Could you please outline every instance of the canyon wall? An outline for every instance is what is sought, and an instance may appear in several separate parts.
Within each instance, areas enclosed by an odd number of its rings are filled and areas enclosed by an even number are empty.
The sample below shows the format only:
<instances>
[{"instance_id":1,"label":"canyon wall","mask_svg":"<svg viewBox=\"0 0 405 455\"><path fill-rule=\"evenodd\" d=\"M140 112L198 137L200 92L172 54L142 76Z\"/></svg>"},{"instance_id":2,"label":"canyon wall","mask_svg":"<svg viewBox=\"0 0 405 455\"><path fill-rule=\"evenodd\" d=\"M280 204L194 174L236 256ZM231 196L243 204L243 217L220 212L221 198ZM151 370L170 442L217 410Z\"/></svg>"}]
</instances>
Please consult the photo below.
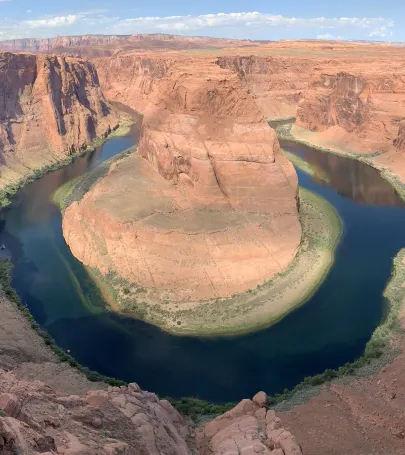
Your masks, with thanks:
<instances>
[{"instance_id":1,"label":"canyon wall","mask_svg":"<svg viewBox=\"0 0 405 455\"><path fill-rule=\"evenodd\" d=\"M223 68L227 68L236 73L239 77L242 83L250 92L256 103L267 120L291 117L295 117L298 102L302 99L303 92L307 89L313 67L315 63L312 59L306 58L293 58L281 56L273 57L262 55L238 56L225 56L218 57L217 63Z\"/></svg>"},{"instance_id":2,"label":"canyon wall","mask_svg":"<svg viewBox=\"0 0 405 455\"><path fill-rule=\"evenodd\" d=\"M358 153L388 152L403 149L403 139L404 129L401 123L404 119L405 97L405 61L394 62L380 61L372 63L361 61L354 65L322 65L312 72L309 86L299 104L297 112L297 125L319 134L326 144L328 140Z\"/></svg>"},{"instance_id":3,"label":"canyon wall","mask_svg":"<svg viewBox=\"0 0 405 455\"><path fill-rule=\"evenodd\" d=\"M219 67L212 58L163 61L159 58L140 58L119 55L104 67L97 63L106 95L125 103L145 114L139 147L139 152L112 166L108 175L98 181L84 197L67 208L63 221L64 235L74 255L88 266L97 267L104 276L111 270L126 280L149 290L142 298L167 299L175 301L192 301L226 296L253 288L287 267L294 258L299 246L301 233L297 208L297 177L292 166L280 152L276 136L235 73Z\"/></svg>"},{"instance_id":4,"label":"canyon wall","mask_svg":"<svg viewBox=\"0 0 405 455\"><path fill-rule=\"evenodd\" d=\"M255 41L207 37L203 36L189 36L165 34L155 34L113 35L89 35L67 36L59 36L52 38L45 38L41 39L31 38L8 40L0 40L0 50L14 52L53 53L74 53L83 56L93 57L107 55L111 55L117 50L123 49L127 50L136 49L190 49L233 46L244 45L253 45Z\"/></svg>"},{"instance_id":5,"label":"canyon wall","mask_svg":"<svg viewBox=\"0 0 405 455\"><path fill-rule=\"evenodd\" d=\"M118 123L118 118L102 94L94 65L90 62L58 56L43 56L27 54L0 53L0 60L0 160L1 186L17 181L24 175L47 164L61 160L65 157L90 145L95 138L106 136Z\"/></svg>"}]
</instances>

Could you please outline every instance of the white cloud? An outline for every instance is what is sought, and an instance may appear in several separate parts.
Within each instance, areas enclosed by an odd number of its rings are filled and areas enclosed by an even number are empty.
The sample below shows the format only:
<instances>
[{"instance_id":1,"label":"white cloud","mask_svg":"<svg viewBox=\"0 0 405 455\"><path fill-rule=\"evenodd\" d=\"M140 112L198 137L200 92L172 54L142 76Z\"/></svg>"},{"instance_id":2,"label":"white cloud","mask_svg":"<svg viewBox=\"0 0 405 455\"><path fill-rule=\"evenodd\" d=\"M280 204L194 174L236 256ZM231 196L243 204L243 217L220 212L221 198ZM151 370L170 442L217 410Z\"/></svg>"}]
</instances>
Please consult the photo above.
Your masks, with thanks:
<instances>
[{"instance_id":1,"label":"white cloud","mask_svg":"<svg viewBox=\"0 0 405 455\"><path fill-rule=\"evenodd\" d=\"M327 34L318 34L316 37L316 39L321 40L340 40L343 38L340 36L335 36L331 34L325 33Z\"/></svg>"},{"instance_id":2,"label":"white cloud","mask_svg":"<svg viewBox=\"0 0 405 455\"><path fill-rule=\"evenodd\" d=\"M27 20L23 21L26 26L30 28L40 28L44 27L51 28L59 27L74 24L81 16L72 14L65 16L58 16L52 17L45 19L31 20Z\"/></svg>"},{"instance_id":3,"label":"white cloud","mask_svg":"<svg viewBox=\"0 0 405 455\"><path fill-rule=\"evenodd\" d=\"M28 14L32 13L32 11L33 10L29 9L27 10L26 11L27 15Z\"/></svg>"},{"instance_id":4,"label":"white cloud","mask_svg":"<svg viewBox=\"0 0 405 455\"><path fill-rule=\"evenodd\" d=\"M392 36L393 33L385 26L381 26L380 28L375 29L369 33L368 37L376 37L383 38L387 36Z\"/></svg>"},{"instance_id":5,"label":"white cloud","mask_svg":"<svg viewBox=\"0 0 405 455\"><path fill-rule=\"evenodd\" d=\"M324 18L326 17L304 18L289 17L278 15L274 15L255 12L240 12L238 13L225 13L209 14L194 16L139 17L124 19L115 24L114 28L125 33L135 33L139 29L175 31L181 30L185 30L189 31L222 27L274 27L305 28L309 29L313 28L328 29L343 28L370 29L384 26L388 28L394 25L393 21L380 17L374 18L358 17Z\"/></svg>"},{"instance_id":6,"label":"white cloud","mask_svg":"<svg viewBox=\"0 0 405 455\"><path fill-rule=\"evenodd\" d=\"M37 17L18 21L4 18L0 22L0 35L2 39L15 39L21 37L34 37L41 38L59 35L96 33L113 34L158 33L173 33L193 35L209 35L226 37L272 39L282 37L318 37L318 39L337 39L342 36L359 39L364 39L370 36L378 37L388 36L395 23L389 19L378 17L348 17L332 18L320 17L306 18L267 14L258 12L242 12L179 16L169 16L163 17L155 16L122 18L110 15L107 10L100 9L90 11L74 12L65 15L61 15ZM26 10L27 14L31 14L32 10Z\"/></svg>"}]
</instances>

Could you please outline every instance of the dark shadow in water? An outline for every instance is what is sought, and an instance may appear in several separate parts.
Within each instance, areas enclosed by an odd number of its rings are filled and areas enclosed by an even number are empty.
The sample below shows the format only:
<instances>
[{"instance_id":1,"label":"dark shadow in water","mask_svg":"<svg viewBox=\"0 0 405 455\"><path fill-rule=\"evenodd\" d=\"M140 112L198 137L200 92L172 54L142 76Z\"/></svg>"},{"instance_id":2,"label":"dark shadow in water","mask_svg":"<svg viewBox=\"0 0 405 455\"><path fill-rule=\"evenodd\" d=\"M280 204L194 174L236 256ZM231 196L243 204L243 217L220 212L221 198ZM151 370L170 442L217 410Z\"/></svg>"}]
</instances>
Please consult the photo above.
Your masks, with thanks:
<instances>
[{"instance_id":1,"label":"dark shadow in water","mask_svg":"<svg viewBox=\"0 0 405 455\"><path fill-rule=\"evenodd\" d=\"M93 153L79 159L65 168L51 173L24 188L16 197L11 208L1 214L0 244L5 242L14 263L13 285L42 327L49 331L60 346L70 350L79 362L104 374L139 383L143 388L174 397L186 395L217 401L235 401L261 390L272 394L297 384L306 376L339 366L360 356L373 330L380 322L384 309L383 290L391 273L392 259L405 244L405 211L402 203L376 172L363 164L334 157L331 161L318 157L317 162L331 177L331 185L321 185L298 170L300 184L326 198L338 211L345 225L345 233L337 250L336 261L327 279L309 302L272 327L249 335L225 338L196 338L172 336L146 323L105 311L102 298L83 267L71 254L63 238L60 212L49 200L52 193L62 184L135 143L140 129L134 128L127 137L113 138ZM293 153L310 155L302 147L290 146Z\"/></svg>"},{"instance_id":2,"label":"dark shadow in water","mask_svg":"<svg viewBox=\"0 0 405 455\"><path fill-rule=\"evenodd\" d=\"M289 141L281 140L280 144L282 148L287 149L322 172L328 179L328 185L335 189L338 193L350 198L357 202L365 204L384 206L390 205L397 206L403 206L403 201L390 183L382 178L378 170L359 161L320 151L304 145L298 145ZM321 185L323 180L318 180Z\"/></svg>"}]
</instances>

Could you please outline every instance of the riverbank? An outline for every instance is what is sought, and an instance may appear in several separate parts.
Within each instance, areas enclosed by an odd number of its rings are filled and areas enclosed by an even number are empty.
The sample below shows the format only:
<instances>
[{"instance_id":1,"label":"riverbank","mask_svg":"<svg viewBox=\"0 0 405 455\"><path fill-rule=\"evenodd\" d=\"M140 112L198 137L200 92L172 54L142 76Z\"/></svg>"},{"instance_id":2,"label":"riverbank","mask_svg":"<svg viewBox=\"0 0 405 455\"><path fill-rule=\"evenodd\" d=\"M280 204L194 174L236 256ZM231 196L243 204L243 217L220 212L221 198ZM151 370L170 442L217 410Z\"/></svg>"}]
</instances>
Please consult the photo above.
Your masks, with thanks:
<instances>
[{"instance_id":1,"label":"riverbank","mask_svg":"<svg viewBox=\"0 0 405 455\"><path fill-rule=\"evenodd\" d=\"M300 220L303 231L301 244L298 254L288 269L256 288L240 294L235 294L229 298L220 298L203 301L181 303L168 301L163 304L149 303L133 297L133 285L111 272L106 276L93 269L92 274L97 276L97 282L103 294L109 296L108 301L114 300L115 304L109 306L115 311L118 306L122 312L155 325L172 334L197 336L228 335L242 334L268 327L274 324L296 308L306 302L316 291L325 278L333 262L335 249L339 241L343 224L332 206L320 197L306 190L300 189ZM68 186L66 191L72 191ZM65 193L64 198L69 199Z\"/></svg>"},{"instance_id":2,"label":"riverbank","mask_svg":"<svg viewBox=\"0 0 405 455\"><path fill-rule=\"evenodd\" d=\"M124 120L124 121L120 123L107 135L101 138L97 138L88 146L78 151L67 156L61 156L60 160L55 161L51 160L50 162L44 163L39 167L35 169L29 168L20 168L21 172L14 176L15 180L10 183L5 184L4 181L0 181L0 209L9 206L11 203L11 199L17 192L20 189L29 183L38 179L50 172L54 171L70 164L77 158L93 151L98 147L102 145L112 137L124 136L127 135L135 121Z\"/></svg>"},{"instance_id":3,"label":"riverbank","mask_svg":"<svg viewBox=\"0 0 405 455\"><path fill-rule=\"evenodd\" d=\"M275 126L275 128L278 138L313 148L320 151L357 160L369 165L380 171L382 177L390 183L395 189L403 200L405 200L405 182L398 176L393 168L386 165L383 160L384 154L380 152L376 152L367 154L357 153L354 151L329 142L327 144L319 139L316 133L300 127L290 122Z\"/></svg>"},{"instance_id":4,"label":"riverbank","mask_svg":"<svg viewBox=\"0 0 405 455\"><path fill-rule=\"evenodd\" d=\"M329 182L329 179L325 172L321 169L314 165L305 161L305 160L298 156L292 153L285 150L281 149L283 153L290 162L297 168L309 175L325 182Z\"/></svg>"},{"instance_id":5,"label":"riverbank","mask_svg":"<svg viewBox=\"0 0 405 455\"><path fill-rule=\"evenodd\" d=\"M386 372L386 366L390 365L393 370L401 370L397 375L402 375L405 339L405 248L400 250L393 260L392 276L388 282L383 294L387 301L387 312L381 323L374 331L370 339L367 343L363 355L353 362L348 363L336 370L327 370L320 374L306 378L293 389L269 398L269 405L280 411L287 411L306 402L309 407L312 399L323 401L325 393L329 393L336 385L352 387L356 383L360 383L362 378L368 378L374 388L381 372ZM315 134L290 123L279 126L276 130L279 139L283 139L298 144L304 145L325 153L329 153L361 161L379 170L383 178L389 182L397 191L403 200L405 200L405 185L392 170L380 166L374 159L382 154L378 153L370 154L357 154L352 151L335 146L334 148L327 148L320 146L315 139ZM313 168L301 165L306 162L297 157L298 161L296 165L309 174L314 175Z\"/></svg>"}]
</instances>

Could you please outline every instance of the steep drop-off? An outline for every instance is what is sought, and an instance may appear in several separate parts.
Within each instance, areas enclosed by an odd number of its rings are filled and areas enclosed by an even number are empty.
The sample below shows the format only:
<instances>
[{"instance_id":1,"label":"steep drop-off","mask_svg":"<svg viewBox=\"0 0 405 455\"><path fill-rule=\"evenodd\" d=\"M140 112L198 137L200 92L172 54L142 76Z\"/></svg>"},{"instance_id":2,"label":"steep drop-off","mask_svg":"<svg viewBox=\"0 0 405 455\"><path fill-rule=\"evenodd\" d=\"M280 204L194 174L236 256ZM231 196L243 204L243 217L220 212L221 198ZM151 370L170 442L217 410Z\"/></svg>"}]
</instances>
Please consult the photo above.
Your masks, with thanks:
<instances>
[{"instance_id":1,"label":"steep drop-off","mask_svg":"<svg viewBox=\"0 0 405 455\"><path fill-rule=\"evenodd\" d=\"M104 277L111 271L131 284L126 289L121 287L120 292L136 292L138 301L163 301L167 310L170 302L185 302L229 296L255 287L286 268L294 258L300 243L301 232L297 208L297 177L292 166L280 152L276 136L235 74L219 67L211 58L185 62L177 60L164 67L159 59L139 61L136 57L131 67L128 59L120 75L131 80L128 91L114 93L116 98L145 113L138 152L112 165L107 176L98 180L80 202L73 202L66 210L63 223L64 235L74 255L87 265L100 271ZM157 70L158 77L150 81L147 99L143 94L142 74ZM113 91L104 83L108 94Z\"/></svg>"},{"instance_id":2,"label":"steep drop-off","mask_svg":"<svg viewBox=\"0 0 405 455\"><path fill-rule=\"evenodd\" d=\"M369 63L360 63L355 66L345 66L337 65L323 66L312 73L308 89L298 107L297 114L297 125L318 133L327 140L338 142L344 147L355 150L359 153L387 152L402 148L402 139L403 132L401 126L405 104L405 84L404 71L405 67L403 62L393 63L388 66L386 62L375 64L371 69Z\"/></svg>"},{"instance_id":3,"label":"steep drop-off","mask_svg":"<svg viewBox=\"0 0 405 455\"><path fill-rule=\"evenodd\" d=\"M82 149L91 144L94 139L106 136L118 123L118 118L102 94L95 68L90 62L57 56L38 56L30 54L21 54L1 53L0 58L0 105L0 163L1 187L17 181L34 170L61 160L67 156Z\"/></svg>"},{"instance_id":4,"label":"steep drop-off","mask_svg":"<svg viewBox=\"0 0 405 455\"><path fill-rule=\"evenodd\" d=\"M222 455L225 449L241 450L248 455L257 453L279 455L300 455L301 451L293 435L284 426L274 412L265 408L266 396L262 391L251 400L244 400L231 410L213 420L208 414L198 426L187 416L182 416L168 401L142 389L135 383L120 387L110 387L100 382L91 382L82 374L67 364L57 361L56 356L32 328L13 302L9 301L0 289L0 308L2 316L0 326L0 453L4 455L57 455L187 455L191 453L203 455ZM188 407L182 404L186 414L193 411L192 399ZM198 410L199 403L194 403Z\"/></svg>"},{"instance_id":5,"label":"steep drop-off","mask_svg":"<svg viewBox=\"0 0 405 455\"><path fill-rule=\"evenodd\" d=\"M227 68L235 72L239 77L242 83L250 92L253 98L267 120L282 118L295 117L298 102L301 100L303 91L307 88L311 72L315 63L312 59L296 58L290 58L282 56L272 57L268 57L264 55L236 56L235 57L226 55L218 58L218 64L223 68Z\"/></svg>"}]
</instances>

